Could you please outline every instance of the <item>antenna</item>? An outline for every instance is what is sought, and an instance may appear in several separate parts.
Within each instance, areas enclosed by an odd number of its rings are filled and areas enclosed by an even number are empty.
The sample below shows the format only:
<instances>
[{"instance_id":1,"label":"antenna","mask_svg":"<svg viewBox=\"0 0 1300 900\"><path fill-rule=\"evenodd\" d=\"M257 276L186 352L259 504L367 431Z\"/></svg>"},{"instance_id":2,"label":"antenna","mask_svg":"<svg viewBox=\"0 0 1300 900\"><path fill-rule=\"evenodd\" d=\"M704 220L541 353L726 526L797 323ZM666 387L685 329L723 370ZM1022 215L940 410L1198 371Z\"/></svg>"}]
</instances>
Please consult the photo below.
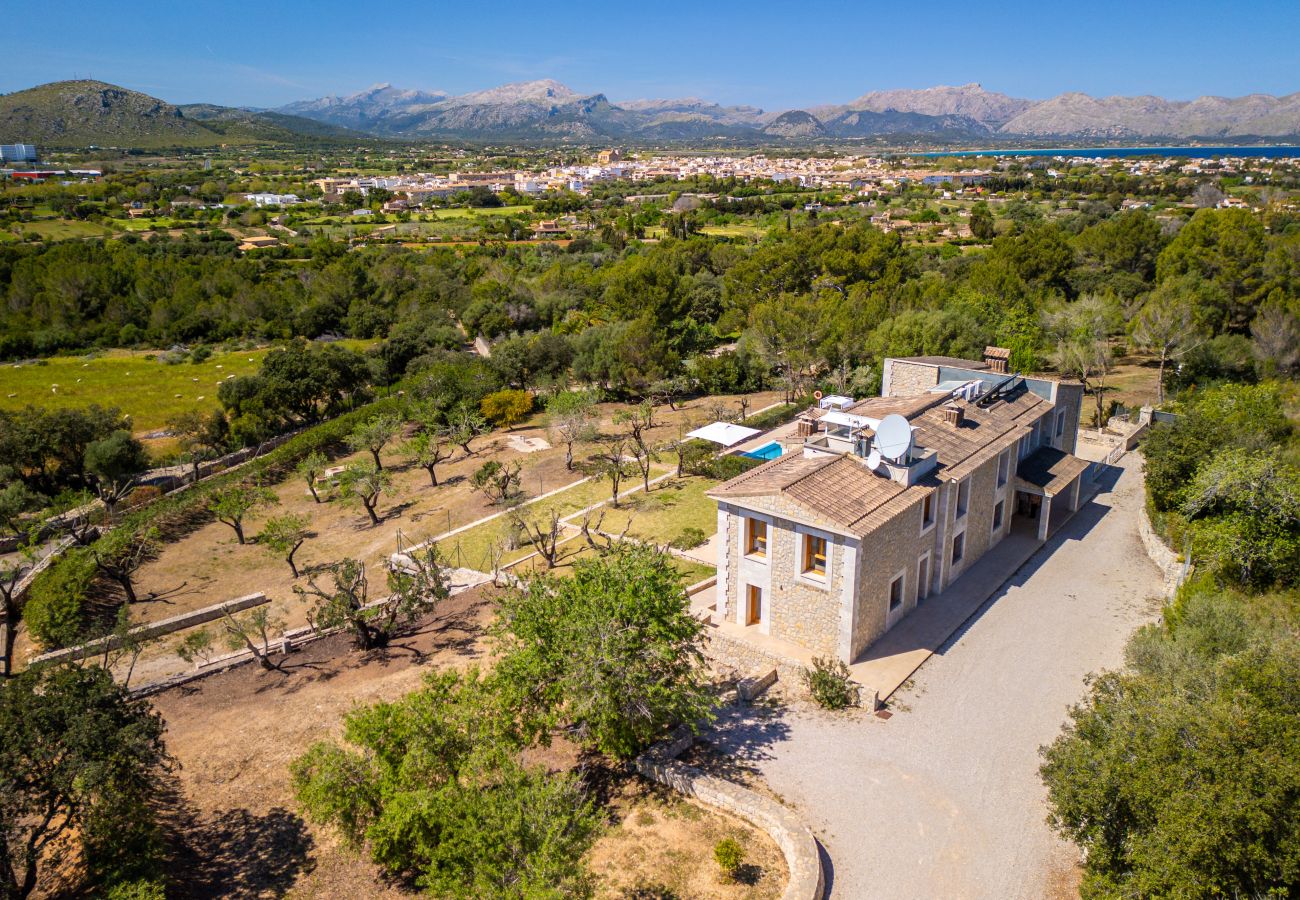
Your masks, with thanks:
<instances>
[{"instance_id":1,"label":"antenna","mask_svg":"<svg viewBox=\"0 0 1300 900\"><path fill-rule=\"evenodd\" d=\"M911 448L912 442L911 426L902 415L892 413L883 418L876 430L875 447L885 458L895 461L905 458Z\"/></svg>"}]
</instances>

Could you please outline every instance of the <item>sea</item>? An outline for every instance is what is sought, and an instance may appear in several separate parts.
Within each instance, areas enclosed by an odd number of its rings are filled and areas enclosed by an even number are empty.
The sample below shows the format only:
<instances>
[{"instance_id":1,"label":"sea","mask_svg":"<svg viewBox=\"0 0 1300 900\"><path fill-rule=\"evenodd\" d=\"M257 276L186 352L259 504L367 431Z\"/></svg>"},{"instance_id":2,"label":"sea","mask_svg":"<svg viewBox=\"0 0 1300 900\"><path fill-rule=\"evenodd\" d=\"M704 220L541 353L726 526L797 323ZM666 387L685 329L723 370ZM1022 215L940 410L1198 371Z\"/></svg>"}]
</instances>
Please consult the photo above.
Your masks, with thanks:
<instances>
[{"instance_id":1,"label":"sea","mask_svg":"<svg viewBox=\"0 0 1300 900\"><path fill-rule=\"evenodd\" d=\"M1300 158L1300 146L1190 146L1186 147L1114 147L1078 148L999 149L973 150L903 154L921 158L994 156L999 157L1081 157L1104 158L1147 157L1187 157L1202 158L1225 157Z\"/></svg>"}]
</instances>

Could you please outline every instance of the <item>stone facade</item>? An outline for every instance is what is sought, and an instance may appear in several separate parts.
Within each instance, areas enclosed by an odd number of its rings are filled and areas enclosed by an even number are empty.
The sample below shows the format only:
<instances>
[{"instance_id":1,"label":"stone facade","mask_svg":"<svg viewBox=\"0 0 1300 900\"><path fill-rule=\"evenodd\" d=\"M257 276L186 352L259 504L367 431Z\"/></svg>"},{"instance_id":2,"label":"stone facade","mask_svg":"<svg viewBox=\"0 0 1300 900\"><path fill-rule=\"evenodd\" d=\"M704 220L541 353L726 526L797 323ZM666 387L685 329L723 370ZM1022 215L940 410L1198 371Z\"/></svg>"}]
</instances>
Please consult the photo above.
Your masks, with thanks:
<instances>
[{"instance_id":1,"label":"stone facade","mask_svg":"<svg viewBox=\"0 0 1300 900\"><path fill-rule=\"evenodd\" d=\"M885 379L883 395L895 397L909 397L921 394L936 386L939 382L939 366L911 362L900 359L890 358L885 361Z\"/></svg>"},{"instance_id":2,"label":"stone facade","mask_svg":"<svg viewBox=\"0 0 1300 900\"><path fill-rule=\"evenodd\" d=\"M841 638L847 599L851 602L858 544L849 538L794 518L796 508L779 498L755 498L756 509L744 512L725 504L720 505L720 529L726 560L719 570L719 604L719 612L726 621L746 625L748 589L752 586L762 591L760 622L751 626L761 633L792 642L819 654L842 655ZM826 538L828 558L826 578L802 574L803 540L806 533ZM755 518L768 523L768 543L766 557L745 555L746 518Z\"/></svg>"},{"instance_id":3,"label":"stone facade","mask_svg":"<svg viewBox=\"0 0 1300 900\"><path fill-rule=\"evenodd\" d=\"M923 499L916 502L864 538L858 564L857 593L854 604L849 651L845 661L855 658L916 606L918 585L916 569L919 558L932 549L934 542L934 527L922 532ZM889 610L891 583L900 573L904 578L903 606L893 611Z\"/></svg>"}]
</instances>

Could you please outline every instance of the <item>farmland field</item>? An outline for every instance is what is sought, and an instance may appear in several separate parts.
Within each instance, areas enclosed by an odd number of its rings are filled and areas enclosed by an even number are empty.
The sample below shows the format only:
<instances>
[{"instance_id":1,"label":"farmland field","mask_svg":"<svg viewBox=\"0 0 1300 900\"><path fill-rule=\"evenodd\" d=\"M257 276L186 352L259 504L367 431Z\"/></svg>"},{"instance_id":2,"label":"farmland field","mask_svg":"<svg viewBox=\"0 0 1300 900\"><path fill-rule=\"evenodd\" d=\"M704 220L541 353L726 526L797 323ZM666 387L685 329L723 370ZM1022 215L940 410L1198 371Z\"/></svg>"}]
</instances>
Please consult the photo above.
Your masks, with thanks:
<instances>
[{"instance_id":1,"label":"farmland field","mask_svg":"<svg viewBox=\"0 0 1300 900\"><path fill-rule=\"evenodd\" d=\"M254 374L270 347L239 351L215 352L202 363L165 364L158 359L162 351L113 351L83 356L52 357L38 362L0 364L0 409L15 410L30 404L46 408L85 407L91 405L116 406L131 417L136 431L142 433L163 427L169 418L188 409L218 409L217 390L220 382L234 375ZM342 341L342 345L362 350L370 341Z\"/></svg>"}]
</instances>

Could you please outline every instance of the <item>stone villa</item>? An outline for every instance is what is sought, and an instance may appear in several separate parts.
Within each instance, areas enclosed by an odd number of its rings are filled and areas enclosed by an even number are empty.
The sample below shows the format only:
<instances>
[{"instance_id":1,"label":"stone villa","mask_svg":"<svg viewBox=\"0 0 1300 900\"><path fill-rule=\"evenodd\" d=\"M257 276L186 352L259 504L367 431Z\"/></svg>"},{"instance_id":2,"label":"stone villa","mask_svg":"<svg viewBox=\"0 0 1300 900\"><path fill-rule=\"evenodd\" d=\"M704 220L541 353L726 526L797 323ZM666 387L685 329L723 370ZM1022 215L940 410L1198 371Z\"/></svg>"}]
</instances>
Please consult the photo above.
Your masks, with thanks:
<instances>
[{"instance_id":1,"label":"stone villa","mask_svg":"<svg viewBox=\"0 0 1300 900\"><path fill-rule=\"evenodd\" d=\"M1077 508L1086 462L1074 456L1082 388L1054 380L1008 374L1006 350L990 347L983 362L930 356L885 360L881 397L857 401L844 397L827 397L799 417L796 432L781 445L782 454L710 491L718 504L719 548L717 616L723 620L849 663L929 597L937 595L1014 529L1027 529L1042 540ZM904 447L882 454L877 429L911 434Z\"/></svg>"}]
</instances>

